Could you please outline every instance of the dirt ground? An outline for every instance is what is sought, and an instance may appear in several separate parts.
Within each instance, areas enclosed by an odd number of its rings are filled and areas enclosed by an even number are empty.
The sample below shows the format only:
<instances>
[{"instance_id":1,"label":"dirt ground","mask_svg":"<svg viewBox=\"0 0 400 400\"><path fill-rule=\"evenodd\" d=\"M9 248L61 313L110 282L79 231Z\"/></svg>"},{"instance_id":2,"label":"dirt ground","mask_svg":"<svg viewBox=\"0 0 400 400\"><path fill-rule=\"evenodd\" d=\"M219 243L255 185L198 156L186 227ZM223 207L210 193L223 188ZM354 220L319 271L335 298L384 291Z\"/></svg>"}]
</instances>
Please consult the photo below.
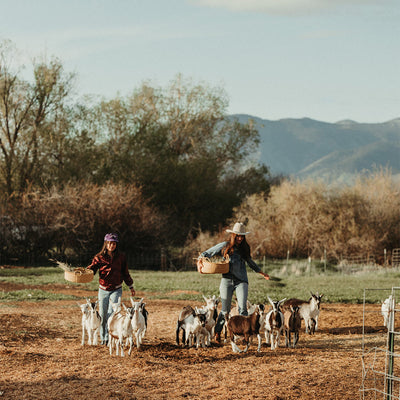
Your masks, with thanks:
<instances>
[{"instance_id":1,"label":"dirt ground","mask_svg":"<svg viewBox=\"0 0 400 400\"><path fill-rule=\"evenodd\" d=\"M312 400L359 399L362 374L362 344L366 339L376 343L384 343L386 335L379 312L379 305L371 305L363 342L363 305L322 304L318 331L312 336L301 332L298 348L285 348L283 339L279 348L273 352L264 342L260 354L256 350L256 341L252 343L247 353L234 354L229 343L219 346L214 342L210 348L202 349L178 347L175 343L175 325L180 309L188 303L184 301L146 300L146 293L137 293L138 297L145 297L146 307L149 313L148 330L141 350L134 349L129 357L109 356L108 347L81 345L81 313L76 301L8 302L0 304L0 399L200 399L264 399L279 400L302 399ZM86 292L83 285L66 285L47 286L44 290L79 296L78 302L83 303L85 297L95 298L96 292ZM12 291L23 287L0 284L0 290ZM124 292L123 303L129 304L128 292Z\"/></svg>"}]
</instances>

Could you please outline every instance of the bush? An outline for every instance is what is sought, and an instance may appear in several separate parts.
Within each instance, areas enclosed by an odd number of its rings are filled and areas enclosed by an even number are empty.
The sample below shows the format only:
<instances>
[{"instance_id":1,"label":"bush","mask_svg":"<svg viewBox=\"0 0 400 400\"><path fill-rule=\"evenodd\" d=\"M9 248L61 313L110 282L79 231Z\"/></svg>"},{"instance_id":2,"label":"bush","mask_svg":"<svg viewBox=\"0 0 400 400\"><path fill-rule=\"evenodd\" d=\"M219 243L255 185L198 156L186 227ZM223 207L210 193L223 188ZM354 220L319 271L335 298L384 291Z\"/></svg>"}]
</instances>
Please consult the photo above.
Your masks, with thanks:
<instances>
[{"instance_id":1,"label":"bush","mask_svg":"<svg viewBox=\"0 0 400 400\"><path fill-rule=\"evenodd\" d=\"M143 199L140 189L132 185L126 185L109 183L102 186L88 184L76 186L67 186L62 190L54 188L45 193L37 191L27 193L3 211L3 223L0 227L3 239L3 254L14 255L33 254L36 260L42 257L51 257L68 254L73 255L90 252L94 253L100 250L105 232L118 232L121 239L121 244L125 251L132 253L140 253L146 248L158 247L163 230L163 218Z\"/></svg>"},{"instance_id":2,"label":"bush","mask_svg":"<svg viewBox=\"0 0 400 400\"><path fill-rule=\"evenodd\" d=\"M329 187L322 182L308 181L285 181L279 186L272 187L268 196L262 193L247 197L235 211L233 221L247 221L247 229L253 233L248 238L254 257L286 258L288 250L291 257L321 259L325 258L325 249L327 259L337 261L348 255L362 254L372 256L378 262L383 263L384 249L392 249L400 246L400 197L399 186L394 183L388 171L381 171L361 176L353 186ZM207 242L217 242L205 234L198 239L207 238Z\"/></svg>"}]
</instances>

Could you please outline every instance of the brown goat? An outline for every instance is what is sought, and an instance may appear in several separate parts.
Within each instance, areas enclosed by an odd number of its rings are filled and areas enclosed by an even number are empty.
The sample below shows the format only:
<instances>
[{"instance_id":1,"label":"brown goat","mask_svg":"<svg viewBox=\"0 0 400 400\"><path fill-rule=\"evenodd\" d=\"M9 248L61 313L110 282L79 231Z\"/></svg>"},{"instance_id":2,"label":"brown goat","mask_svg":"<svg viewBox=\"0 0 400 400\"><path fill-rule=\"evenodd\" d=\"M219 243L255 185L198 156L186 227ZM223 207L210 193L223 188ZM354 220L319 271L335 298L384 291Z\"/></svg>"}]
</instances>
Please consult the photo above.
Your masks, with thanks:
<instances>
[{"instance_id":1,"label":"brown goat","mask_svg":"<svg viewBox=\"0 0 400 400\"><path fill-rule=\"evenodd\" d=\"M290 306L290 309L284 310L284 319L285 341L286 347L293 347L293 348L297 345L299 338L299 334L301 327L301 317L299 311L299 306ZM291 341L291 336L292 332L294 334L293 345Z\"/></svg>"},{"instance_id":2,"label":"brown goat","mask_svg":"<svg viewBox=\"0 0 400 400\"><path fill-rule=\"evenodd\" d=\"M256 308L255 312L249 316L236 315L229 318L227 322L227 335L230 339L233 352L247 352L250 344L250 337L257 334L258 340L258 346L257 350L259 353L261 346L261 338L259 334L260 324L260 318L264 311L264 304L259 304ZM234 340L235 336L244 336L244 342L246 346L244 350L239 349Z\"/></svg>"}]
</instances>

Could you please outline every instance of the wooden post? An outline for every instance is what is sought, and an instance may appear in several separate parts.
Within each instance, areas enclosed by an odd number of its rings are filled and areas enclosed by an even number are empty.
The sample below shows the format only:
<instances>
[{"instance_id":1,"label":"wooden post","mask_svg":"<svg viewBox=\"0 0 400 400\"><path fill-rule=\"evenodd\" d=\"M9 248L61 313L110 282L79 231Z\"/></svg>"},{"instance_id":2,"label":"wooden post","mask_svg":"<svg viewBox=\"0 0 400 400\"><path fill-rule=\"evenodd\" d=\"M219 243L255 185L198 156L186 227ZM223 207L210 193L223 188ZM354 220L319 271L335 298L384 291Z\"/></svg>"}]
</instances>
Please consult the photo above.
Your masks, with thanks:
<instances>
[{"instance_id":1,"label":"wooden post","mask_svg":"<svg viewBox=\"0 0 400 400\"><path fill-rule=\"evenodd\" d=\"M161 251L161 255L160 259L161 263L161 269L162 271L166 271L167 269L167 263L165 251L162 247Z\"/></svg>"},{"instance_id":2,"label":"wooden post","mask_svg":"<svg viewBox=\"0 0 400 400\"><path fill-rule=\"evenodd\" d=\"M384 252L384 265L386 268L387 264L387 251L385 247Z\"/></svg>"}]
</instances>

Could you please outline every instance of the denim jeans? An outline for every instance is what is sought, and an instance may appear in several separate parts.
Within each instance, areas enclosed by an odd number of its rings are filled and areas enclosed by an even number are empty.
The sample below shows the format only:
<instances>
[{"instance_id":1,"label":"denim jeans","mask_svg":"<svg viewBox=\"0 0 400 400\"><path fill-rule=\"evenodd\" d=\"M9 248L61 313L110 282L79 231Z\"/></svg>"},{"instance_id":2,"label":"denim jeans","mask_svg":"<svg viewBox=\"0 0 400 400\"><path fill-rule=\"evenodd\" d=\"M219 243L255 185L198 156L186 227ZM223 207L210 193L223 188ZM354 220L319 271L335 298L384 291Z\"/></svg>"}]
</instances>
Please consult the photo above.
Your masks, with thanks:
<instances>
[{"instance_id":1,"label":"denim jeans","mask_svg":"<svg viewBox=\"0 0 400 400\"><path fill-rule=\"evenodd\" d=\"M231 304L234 291L236 291L236 296L240 315L247 315L248 282L238 281L234 279L222 278L220 285L220 295L221 299L222 309L218 317L215 328L215 333L220 333L222 330L225 323L225 316L230 312L231 308Z\"/></svg>"},{"instance_id":2,"label":"denim jeans","mask_svg":"<svg viewBox=\"0 0 400 400\"><path fill-rule=\"evenodd\" d=\"M113 291L107 291L99 288L98 294L99 304L99 313L102 319L102 323L100 329L100 339L102 344L108 341L108 333L107 322L109 318L113 311L111 304L119 302L122 296L122 288L117 289Z\"/></svg>"}]
</instances>

